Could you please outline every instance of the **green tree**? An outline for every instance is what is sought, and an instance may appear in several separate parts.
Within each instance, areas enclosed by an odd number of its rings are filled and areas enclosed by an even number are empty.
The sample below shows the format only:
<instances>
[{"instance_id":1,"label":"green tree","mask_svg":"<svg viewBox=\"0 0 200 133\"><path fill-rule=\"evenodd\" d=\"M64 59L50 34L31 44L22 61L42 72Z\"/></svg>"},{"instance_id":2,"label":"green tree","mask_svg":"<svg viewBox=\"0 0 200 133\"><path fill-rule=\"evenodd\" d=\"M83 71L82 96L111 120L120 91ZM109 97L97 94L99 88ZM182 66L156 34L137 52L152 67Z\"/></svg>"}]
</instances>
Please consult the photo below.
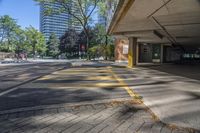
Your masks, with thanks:
<instances>
[{"instance_id":1,"label":"green tree","mask_svg":"<svg viewBox=\"0 0 200 133\"><path fill-rule=\"evenodd\" d=\"M71 56L78 55L79 50L78 39L78 34L75 30L71 29L70 30L65 32L65 33L60 39L60 44L59 48L62 53L67 53L67 55Z\"/></svg>"},{"instance_id":2,"label":"green tree","mask_svg":"<svg viewBox=\"0 0 200 133\"><path fill-rule=\"evenodd\" d=\"M55 58L58 56L59 52L59 39L56 37L55 33L51 33L51 34L47 43L47 56L51 56Z\"/></svg>"},{"instance_id":3,"label":"green tree","mask_svg":"<svg viewBox=\"0 0 200 133\"><path fill-rule=\"evenodd\" d=\"M26 52L26 54L31 47L29 47L31 46L26 43L26 36L25 31L19 28L17 30L16 28L15 35L13 42L15 45L15 54L16 52L19 56L20 52Z\"/></svg>"},{"instance_id":4,"label":"green tree","mask_svg":"<svg viewBox=\"0 0 200 133\"><path fill-rule=\"evenodd\" d=\"M101 0L98 4L98 14L102 16L105 20L105 25L101 25L97 26L97 28L99 32L97 38L101 38L101 43L102 41L104 45L103 47L104 53L103 51L106 61L108 57L110 59L112 59L110 58L114 56L114 46L113 37L109 35L108 34L106 29L108 18L107 19L108 15L108 11L110 7L106 6L109 5L104 3L106 3L113 4L111 5L117 6L117 0Z\"/></svg>"},{"instance_id":5,"label":"green tree","mask_svg":"<svg viewBox=\"0 0 200 133\"><path fill-rule=\"evenodd\" d=\"M30 47L31 45L31 49L30 51L32 54L35 59L36 53L40 55L44 55L46 51L46 48L45 39L42 33L37 30L31 26L25 29L27 30L25 32L26 36L26 42Z\"/></svg>"},{"instance_id":6,"label":"green tree","mask_svg":"<svg viewBox=\"0 0 200 133\"><path fill-rule=\"evenodd\" d=\"M90 32L92 33L90 33L91 37L90 35L91 40L90 45L90 55L92 55L93 58L94 56L94 54L91 54L92 52L96 53L96 56L95 57L103 56L106 60L107 58L111 59L111 58L114 54L114 52L113 47L114 49L113 39L112 37L107 35L105 28L105 26L100 24L96 24L96 26L92 28ZM96 52L93 51L97 50L96 51Z\"/></svg>"},{"instance_id":7,"label":"green tree","mask_svg":"<svg viewBox=\"0 0 200 133\"><path fill-rule=\"evenodd\" d=\"M101 45L105 44L105 38L106 40L105 35L106 35L105 26L104 25L96 24L96 26L92 28L91 35L92 35L91 40L91 46L97 45Z\"/></svg>"},{"instance_id":8,"label":"green tree","mask_svg":"<svg viewBox=\"0 0 200 133\"><path fill-rule=\"evenodd\" d=\"M3 15L5 16L1 16L0 19L0 42L1 48L4 43L3 49L4 47L4 50L9 51L13 51L12 47L13 48L14 48L13 43L15 35L17 29L19 29L19 26L18 26L16 21L14 19L7 15Z\"/></svg>"},{"instance_id":9,"label":"green tree","mask_svg":"<svg viewBox=\"0 0 200 133\"><path fill-rule=\"evenodd\" d=\"M105 3L109 0L102 0L98 3L97 7L98 5L98 14L105 17L105 20L107 16L106 12L107 14L107 4Z\"/></svg>"},{"instance_id":10,"label":"green tree","mask_svg":"<svg viewBox=\"0 0 200 133\"><path fill-rule=\"evenodd\" d=\"M53 11L53 9L51 8L47 8L47 12L46 10L47 15L50 14L57 14L65 12L69 14L76 20L80 23L82 27L85 34L86 40L87 40L86 45L88 49L89 47L89 41L90 43L89 36L89 31L88 29L89 21L91 18L96 8L98 3L101 0L74 0L73 2L70 0L34 0L40 2L56 2L61 4L61 7L59 11ZM74 13L72 9L72 8L75 7L76 11Z\"/></svg>"}]
</instances>

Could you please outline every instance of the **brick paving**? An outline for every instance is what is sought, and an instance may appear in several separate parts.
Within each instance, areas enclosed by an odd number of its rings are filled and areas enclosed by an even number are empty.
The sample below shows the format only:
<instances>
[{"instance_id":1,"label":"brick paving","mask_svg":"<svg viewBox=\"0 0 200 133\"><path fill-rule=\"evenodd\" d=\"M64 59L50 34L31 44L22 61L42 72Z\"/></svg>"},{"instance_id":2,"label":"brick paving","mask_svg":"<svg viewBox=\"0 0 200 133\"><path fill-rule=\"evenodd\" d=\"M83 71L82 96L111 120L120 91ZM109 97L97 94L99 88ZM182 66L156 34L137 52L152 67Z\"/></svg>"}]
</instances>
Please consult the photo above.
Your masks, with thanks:
<instances>
[{"instance_id":1,"label":"brick paving","mask_svg":"<svg viewBox=\"0 0 200 133\"><path fill-rule=\"evenodd\" d=\"M106 103L90 104L81 105L73 106L62 106L46 109L42 109L42 108L34 110L14 112L9 114L4 114L0 115L0 129L1 133L54 133L116 133L189 133L191 132L198 133L197 131L195 132L189 129L185 129L181 128L171 127L157 120L155 120L152 114L144 105L139 103L132 100L125 101L115 101Z\"/></svg>"}]
</instances>

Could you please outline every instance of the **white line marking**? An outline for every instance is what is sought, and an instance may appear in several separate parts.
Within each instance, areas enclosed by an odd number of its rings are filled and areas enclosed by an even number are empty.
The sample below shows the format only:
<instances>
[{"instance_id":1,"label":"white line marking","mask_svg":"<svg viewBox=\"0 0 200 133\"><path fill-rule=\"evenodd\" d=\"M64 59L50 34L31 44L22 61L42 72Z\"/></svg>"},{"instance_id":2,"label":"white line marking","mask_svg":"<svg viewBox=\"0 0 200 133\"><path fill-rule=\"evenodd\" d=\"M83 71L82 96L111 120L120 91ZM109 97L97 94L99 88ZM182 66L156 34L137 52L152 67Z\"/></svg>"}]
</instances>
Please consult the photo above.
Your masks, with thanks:
<instances>
[{"instance_id":1,"label":"white line marking","mask_svg":"<svg viewBox=\"0 0 200 133\"><path fill-rule=\"evenodd\" d=\"M10 89L1 93L0 92L0 96L6 95L7 94L18 89L19 89L19 87L15 87L15 88Z\"/></svg>"}]
</instances>

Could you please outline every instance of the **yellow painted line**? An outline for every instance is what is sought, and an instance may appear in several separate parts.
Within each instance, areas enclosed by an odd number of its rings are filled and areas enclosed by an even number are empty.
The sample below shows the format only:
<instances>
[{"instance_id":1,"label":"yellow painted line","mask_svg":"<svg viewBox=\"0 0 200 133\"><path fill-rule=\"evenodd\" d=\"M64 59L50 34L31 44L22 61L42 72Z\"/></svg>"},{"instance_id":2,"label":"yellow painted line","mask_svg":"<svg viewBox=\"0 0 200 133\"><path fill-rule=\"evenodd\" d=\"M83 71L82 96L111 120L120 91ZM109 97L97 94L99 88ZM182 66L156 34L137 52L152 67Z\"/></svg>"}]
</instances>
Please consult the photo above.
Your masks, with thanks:
<instances>
[{"instance_id":1,"label":"yellow painted line","mask_svg":"<svg viewBox=\"0 0 200 133\"><path fill-rule=\"evenodd\" d=\"M63 70L65 71L60 71L52 74L81 74L79 73L84 74L89 74L102 73L106 73L109 71L103 70Z\"/></svg>"},{"instance_id":2,"label":"yellow painted line","mask_svg":"<svg viewBox=\"0 0 200 133\"><path fill-rule=\"evenodd\" d=\"M52 87L64 87L62 86L66 87L64 86L73 87L87 87L100 88L104 88L111 87L109 88L114 87L119 87L123 86L119 83L120 84L112 83L91 83L93 84L89 83L77 83L79 84L75 83L48 83L48 85L50 85Z\"/></svg>"},{"instance_id":3,"label":"yellow painted line","mask_svg":"<svg viewBox=\"0 0 200 133\"><path fill-rule=\"evenodd\" d=\"M123 79L118 76L117 75L116 73L112 71L112 67L108 67L108 68L110 72L114 77L123 87L131 97L135 99L135 98L140 97L137 93L136 93L130 88L129 87L124 81Z\"/></svg>"},{"instance_id":4,"label":"yellow painted line","mask_svg":"<svg viewBox=\"0 0 200 133\"><path fill-rule=\"evenodd\" d=\"M109 75L105 77L106 76L98 76L98 75L101 71L103 75L103 73L108 73L108 71L106 68L102 70L94 70L96 69L90 70L83 70L85 69L81 70L77 69L69 70L63 70L56 72L52 73L51 75L45 76L37 80L46 80L53 79L57 78L56 79L61 76L66 78L65 76L71 76L69 77L80 74L83 75L83 74L86 75L86 74L89 75L85 77L85 80L112 80L112 76L111 78ZM70 79L72 78L67 78L69 79Z\"/></svg>"},{"instance_id":5,"label":"yellow painted line","mask_svg":"<svg viewBox=\"0 0 200 133\"><path fill-rule=\"evenodd\" d=\"M45 76L41 78L37 79L38 80L45 80L54 79L56 77L52 76L48 75L50 76Z\"/></svg>"},{"instance_id":6,"label":"yellow painted line","mask_svg":"<svg viewBox=\"0 0 200 133\"><path fill-rule=\"evenodd\" d=\"M105 76L107 77L103 76L93 76L91 77L86 77L86 80L95 80L93 81L100 80L104 80L111 81L115 81L115 79L114 79L110 76Z\"/></svg>"}]
</instances>

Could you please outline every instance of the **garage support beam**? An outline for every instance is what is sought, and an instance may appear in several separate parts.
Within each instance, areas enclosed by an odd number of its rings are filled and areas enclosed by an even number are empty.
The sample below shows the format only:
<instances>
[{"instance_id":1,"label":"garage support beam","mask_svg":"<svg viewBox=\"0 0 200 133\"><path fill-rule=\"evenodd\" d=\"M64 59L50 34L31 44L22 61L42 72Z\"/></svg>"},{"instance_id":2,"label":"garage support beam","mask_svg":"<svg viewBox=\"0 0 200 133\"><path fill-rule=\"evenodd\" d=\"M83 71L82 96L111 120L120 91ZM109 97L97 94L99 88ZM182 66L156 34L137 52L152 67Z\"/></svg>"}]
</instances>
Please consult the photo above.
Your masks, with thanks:
<instances>
[{"instance_id":1,"label":"garage support beam","mask_svg":"<svg viewBox=\"0 0 200 133\"><path fill-rule=\"evenodd\" d=\"M135 66L136 66L136 65L138 61L136 60L138 59L137 56L137 44L138 46L137 42L137 38L130 37L129 39L129 43L128 58L128 67L132 67L131 68Z\"/></svg>"}]
</instances>

